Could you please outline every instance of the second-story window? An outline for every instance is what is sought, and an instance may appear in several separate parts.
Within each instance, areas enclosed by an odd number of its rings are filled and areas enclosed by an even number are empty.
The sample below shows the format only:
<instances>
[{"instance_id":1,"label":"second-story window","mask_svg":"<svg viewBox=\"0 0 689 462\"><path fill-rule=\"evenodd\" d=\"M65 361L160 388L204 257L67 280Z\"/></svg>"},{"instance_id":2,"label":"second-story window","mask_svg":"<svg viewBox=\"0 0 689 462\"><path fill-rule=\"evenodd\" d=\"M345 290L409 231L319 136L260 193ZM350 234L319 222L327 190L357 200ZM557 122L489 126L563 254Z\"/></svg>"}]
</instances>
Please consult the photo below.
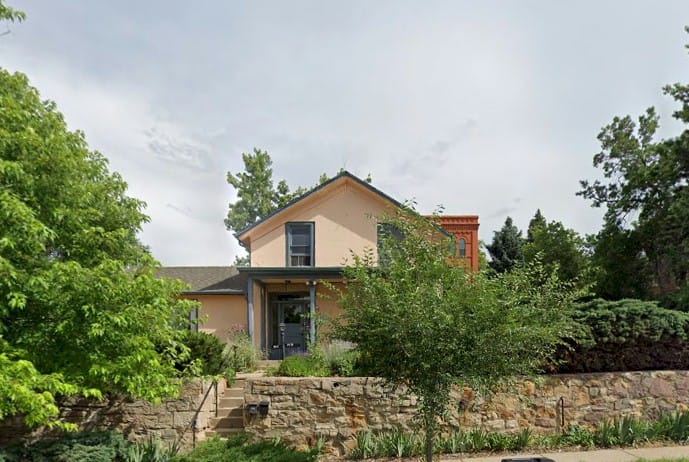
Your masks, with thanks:
<instances>
[{"instance_id":1,"label":"second-story window","mask_svg":"<svg viewBox=\"0 0 689 462\"><path fill-rule=\"evenodd\" d=\"M295 222L286 224L286 251L287 257L286 266L314 266L314 224L310 222Z\"/></svg>"},{"instance_id":2,"label":"second-story window","mask_svg":"<svg viewBox=\"0 0 689 462\"><path fill-rule=\"evenodd\" d=\"M458 242L459 253L459 257L464 258L466 257L466 241L464 238L460 238Z\"/></svg>"}]
</instances>

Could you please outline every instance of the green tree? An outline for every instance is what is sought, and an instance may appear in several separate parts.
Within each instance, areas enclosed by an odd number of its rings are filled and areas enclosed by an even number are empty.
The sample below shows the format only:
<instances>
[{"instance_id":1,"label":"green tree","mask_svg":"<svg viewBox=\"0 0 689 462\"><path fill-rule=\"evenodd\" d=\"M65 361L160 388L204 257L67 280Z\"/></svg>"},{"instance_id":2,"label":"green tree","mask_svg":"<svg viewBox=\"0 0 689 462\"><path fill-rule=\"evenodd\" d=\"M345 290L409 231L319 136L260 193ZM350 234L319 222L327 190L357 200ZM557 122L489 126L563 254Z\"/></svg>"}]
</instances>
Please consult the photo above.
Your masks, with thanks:
<instances>
[{"instance_id":1,"label":"green tree","mask_svg":"<svg viewBox=\"0 0 689 462\"><path fill-rule=\"evenodd\" d=\"M578 194L591 201L594 207L606 207L604 232L613 232L613 236L602 236L605 243L616 242L616 248L626 247L630 253L628 258L636 258L633 267L650 276L646 298L663 298L687 287L689 273L689 160L689 130L685 129L675 137L658 140L656 135L660 120L652 106L635 121L629 116L617 117L598 134L602 150L592 158L594 165L602 170L604 180L581 181L581 190ZM663 92L676 100L680 107L673 116L685 125L689 122L689 86L678 83L664 87ZM596 249L598 261L617 255L608 248ZM609 262L603 266L606 270L620 266ZM619 239L629 239L629 245L619 246Z\"/></svg>"},{"instance_id":2,"label":"green tree","mask_svg":"<svg viewBox=\"0 0 689 462\"><path fill-rule=\"evenodd\" d=\"M372 249L361 255L353 255L353 265L345 269L346 285L339 295L342 315L335 330L338 337L356 344L361 355L363 372L383 378L388 384L405 387L419 399L421 420L426 433L426 459L431 461L433 437L438 428L438 418L445 415L452 386L466 384L480 388L489 387L518 374L529 374L537 370L544 359L553 356L557 345L573 330L569 320L573 294L554 274L545 272L538 264L524 266L491 278L484 272L466 273L461 266L452 266L447 262L448 244L429 221L408 214L403 214L385 220L401 233L402 239L386 235L381 245L388 256L384 269L375 269L376 255Z\"/></svg>"},{"instance_id":3,"label":"green tree","mask_svg":"<svg viewBox=\"0 0 689 462\"><path fill-rule=\"evenodd\" d=\"M298 187L291 192L286 180L280 180L276 186L273 179L272 159L268 153L255 147L252 154L242 153L244 171L235 174L227 171L227 182L236 190L237 200L229 203L228 211L225 223L227 229L236 233L267 216L274 211L284 206L291 201L303 195L313 188ZM236 256L234 265L244 265L249 264L249 256ZM330 178L325 172L319 176L318 184L314 188L328 181ZM370 173L364 181L371 183ZM342 168L337 172L340 174L346 171Z\"/></svg>"},{"instance_id":4,"label":"green tree","mask_svg":"<svg viewBox=\"0 0 689 462\"><path fill-rule=\"evenodd\" d=\"M647 298L651 292L652 276L647 258L643 252L643 244L641 240L641 234L632 229L625 229L613 220L605 220L604 227L597 235L593 236L590 245L593 250L591 258L591 263L593 282L593 291L597 296L607 300L636 299Z\"/></svg>"},{"instance_id":5,"label":"green tree","mask_svg":"<svg viewBox=\"0 0 689 462\"><path fill-rule=\"evenodd\" d=\"M589 250L585 239L572 229L566 228L561 222L555 221L548 222L538 209L529 225L527 233L527 238L521 249L526 263L538 260L550 271L556 271L560 280L576 283L579 287L586 285L588 281L590 264Z\"/></svg>"},{"instance_id":6,"label":"green tree","mask_svg":"<svg viewBox=\"0 0 689 462\"><path fill-rule=\"evenodd\" d=\"M20 22L26 19L26 16L24 12L10 7L3 4L2 0L0 0L0 21Z\"/></svg>"},{"instance_id":7,"label":"green tree","mask_svg":"<svg viewBox=\"0 0 689 462\"><path fill-rule=\"evenodd\" d=\"M300 187L294 192L290 192L287 184L283 179L275 186L273 179L272 160L267 152L254 148L253 153L241 153L244 165L244 172L235 173L227 172L227 182L236 190L237 200L229 204L229 208L225 223L228 230L238 232L269 214L284 205L296 196L301 194L305 191Z\"/></svg>"},{"instance_id":8,"label":"green tree","mask_svg":"<svg viewBox=\"0 0 689 462\"><path fill-rule=\"evenodd\" d=\"M492 243L486 247L492 260L487 264L497 273L502 273L510 270L523 262L523 257L521 249L523 243L522 232L514 225L511 217L507 217L503 226L499 231L494 232Z\"/></svg>"},{"instance_id":9,"label":"green tree","mask_svg":"<svg viewBox=\"0 0 689 462\"><path fill-rule=\"evenodd\" d=\"M527 239L526 237L527 242L533 242L534 238L534 233L536 229L546 227L547 223L545 218L542 213L538 208L534 216L530 221L527 231Z\"/></svg>"},{"instance_id":10,"label":"green tree","mask_svg":"<svg viewBox=\"0 0 689 462\"><path fill-rule=\"evenodd\" d=\"M126 196L127 185L118 174L109 172L107 160L100 153L90 150L82 132L70 132L53 102L40 100L38 91L30 85L25 75L0 70L0 418L21 413L28 425L56 424L55 396L77 393L99 397L105 392L118 392L155 401L177 393L178 383L174 362L178 332L175 327L183 324L190 309L189 302L174 298L182 288L179 283L155 278L156 264L135 237L148 218L142 212L145 203Z\"/></svg>"}]
</instances>

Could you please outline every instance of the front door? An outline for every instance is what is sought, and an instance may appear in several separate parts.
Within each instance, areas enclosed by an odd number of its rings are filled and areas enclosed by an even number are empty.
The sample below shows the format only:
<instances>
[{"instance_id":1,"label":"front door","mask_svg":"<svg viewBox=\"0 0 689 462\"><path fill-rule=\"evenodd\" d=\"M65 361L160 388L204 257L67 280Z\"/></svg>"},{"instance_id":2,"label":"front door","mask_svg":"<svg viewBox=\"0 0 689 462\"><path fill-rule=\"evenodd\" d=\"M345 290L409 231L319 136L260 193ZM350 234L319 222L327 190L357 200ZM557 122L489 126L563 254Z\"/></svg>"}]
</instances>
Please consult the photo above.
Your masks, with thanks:
<instances>
[{"instance_id":1,"label":"front door","mask_svg":"<svg viewBox=\"0 0 689 462\"><path fill-rule=\"evenodd\" d=\"M306 352L306 337L309 330L308 316L309 308L308 296L294 295L278 295L270 302L269 345L269 359L280 359L292 355Z\"/></svg>"}]
</instances>

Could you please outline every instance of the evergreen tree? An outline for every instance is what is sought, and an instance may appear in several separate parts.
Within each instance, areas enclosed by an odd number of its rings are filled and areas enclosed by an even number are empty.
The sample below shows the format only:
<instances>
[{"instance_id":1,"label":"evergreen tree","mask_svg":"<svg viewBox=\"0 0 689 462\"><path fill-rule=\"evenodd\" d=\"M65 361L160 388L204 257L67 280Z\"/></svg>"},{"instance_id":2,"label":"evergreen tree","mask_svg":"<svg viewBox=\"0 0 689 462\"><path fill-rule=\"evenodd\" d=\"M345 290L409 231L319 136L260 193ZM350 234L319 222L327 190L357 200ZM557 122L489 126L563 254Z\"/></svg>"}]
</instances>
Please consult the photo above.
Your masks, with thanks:
<instances>
[{"instance_id":1,"label":"evergreen tree","mask_svg":"<svg viewBox=\"0 0 689 462\"><path fill-rule=\"evenodd\" d=\"M523 255L521 249L523 243L522 232L513 223L512 218L508 216L502 228L494 233L493 239L491 244L486 247L492 260L487 264L497 273L502 273L510 270L524 261Z\"/></svg>"}]
</instances>

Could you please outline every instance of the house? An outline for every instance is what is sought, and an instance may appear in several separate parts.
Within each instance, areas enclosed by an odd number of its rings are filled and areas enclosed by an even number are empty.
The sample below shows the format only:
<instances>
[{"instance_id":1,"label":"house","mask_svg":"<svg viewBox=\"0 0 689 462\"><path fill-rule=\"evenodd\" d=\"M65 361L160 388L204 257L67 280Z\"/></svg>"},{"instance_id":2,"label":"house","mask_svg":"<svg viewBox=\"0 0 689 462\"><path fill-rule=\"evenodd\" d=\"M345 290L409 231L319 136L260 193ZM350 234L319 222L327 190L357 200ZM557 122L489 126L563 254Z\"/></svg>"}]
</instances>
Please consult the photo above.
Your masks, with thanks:
<instances>
[{"instance_id":1,"label":"house","mask_svg":"<svg viewBox=\"0 0 689 462\"><path fill-rule=\"evenodd\" d=\"M315 316L336 317L339 310L334 294L322 281L327 281L335 286L342 280L343 270L352 252L360 254L366 249L377 249L379 228L376 217L393 214L401 206L399 202L348 172L344 171L283 207L235 234L241 245L249 251L251 265L243 267L169 267L160 269L160 276L180 278L192 287L182 296L200 301L200 312L191 315L200 319L199 328L225 339L231 326L241 326L246 329L255 345L273 359L305 351L310 339L316 339ZM473 270L478 269L478 215L445 215L437 218L439 227L455 238L455 255Z\"/></svg>"}]
</instances>

